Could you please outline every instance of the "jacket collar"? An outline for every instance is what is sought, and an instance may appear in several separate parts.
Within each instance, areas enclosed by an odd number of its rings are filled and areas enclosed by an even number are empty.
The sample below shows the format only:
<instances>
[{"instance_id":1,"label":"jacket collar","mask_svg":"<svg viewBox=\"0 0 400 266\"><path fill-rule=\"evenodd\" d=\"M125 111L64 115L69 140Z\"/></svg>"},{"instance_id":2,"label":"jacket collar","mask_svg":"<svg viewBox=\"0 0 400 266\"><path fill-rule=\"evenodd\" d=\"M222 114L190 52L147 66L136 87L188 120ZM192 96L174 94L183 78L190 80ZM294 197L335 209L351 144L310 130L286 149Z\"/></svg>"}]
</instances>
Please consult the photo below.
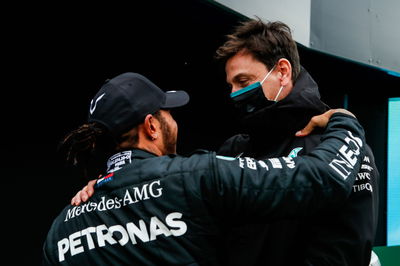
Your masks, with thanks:
<instances>
[{"instance_id":1,"label":"jacket collar","mask_svg":"<svg viewBox=\"0 0 400 266\"><path fill-rule=\"evenodd\" d=\"M122 151L118 153L115 154L108 159L107 164L107 173L115 172L116 171L120 169L124 166L131 163L133 158L134 159L145 159L154 157L158 156L154 154L144 150L138 149L131 149L133 150Z\"/></svg>"},{"instance_id":2,"label":"jacket collar","mask_svg":"<svg viewBox=\"0 0 400 266\"><path fill-rule=\"evenodd\" d=\"M280 101L272 105L258 111L254 115L249 124L246 120L243 121L245 125L244 131L252 136L252 137L264 139L265 140L266 133L275 139L286 138L289 136L293 136L296 131L304 127L308 122L312 116L321 114L330 108L325 103L321 101L318 86L306 70L302 67L299 75L289 95Z\"/></svg>"},{"instance_id":3,"label":"jacket collar","mask_svg":"<svg viewBox=\"0 0 400 266\"><path fill-rule=\"evenodd\" d=\"M144 159L153 157L157 157L157 155L155 155L155 154L145 150L139 149L134 149L130 151L132 152L132 158L140 159Z\"/></svg>"}]
</instances>

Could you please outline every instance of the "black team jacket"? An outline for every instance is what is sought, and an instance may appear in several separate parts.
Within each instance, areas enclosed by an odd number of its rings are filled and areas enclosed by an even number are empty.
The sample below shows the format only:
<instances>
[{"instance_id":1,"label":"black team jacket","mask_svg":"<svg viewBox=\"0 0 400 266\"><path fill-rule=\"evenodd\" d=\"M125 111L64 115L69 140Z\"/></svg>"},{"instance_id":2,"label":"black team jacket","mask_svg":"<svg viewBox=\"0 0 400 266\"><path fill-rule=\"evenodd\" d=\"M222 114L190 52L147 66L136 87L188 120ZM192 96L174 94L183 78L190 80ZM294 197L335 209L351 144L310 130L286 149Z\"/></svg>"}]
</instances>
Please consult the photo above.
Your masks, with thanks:
<instances>
[{"instance_id":1,"label":"black team jacket","mask_svg":"<svg viewBox=\"0 0 400 266\"><path fill-rule=\"evenodd\" d=\"M378 185L379 174L374 161L374 156L368 146L360 172L358 174L349 199L342 204L327 206L321 210L311 213L298 219L289 219L272 222L266 225L261 223L236 227L228 233L227 251L230 265L323 265L354 266L369 265L371 251L375 236L378 214ZM285 156L294 157L308 154L321 142L321 131L316 130L311 135L304 137L295 137L295 132L303 128L313 116L327 111L327 106L321 101L317 84L303 67L301 72L290 94L282 100L260 111L253 120L246 134L240 134L232 137L223 144L218 153L222 155L233 156L248 156L260 159L270 157Z\"/></svg>"},{"instance_id":2,"label":"black team jacket","mask_svg":"<svg viewBox=\"0 0 400 266\"><path fill-rule=\"evenodd\" d=\"M322 209L327 206L344 204L351 191L365 155L365 142L363 130L355 118L341 114L334 114L323 136L324 141L308 156L293 158L287 157L258 160L250 158L235 158L218 156L212 152L199 151L188 157L172 155L159 157L142 150L123 151L111 157L107 164L107 173L97 181L95 193L89 201L79 206L66 206L55 220L48 233L43 250L43 265L225 265L227 261L218 250L224 241L223 230L233 225L259 222L266 223L274 219L281 219L295 217ZM338 160L348 162L342 168L338 168Z\"/></svg>"}]
</instances>

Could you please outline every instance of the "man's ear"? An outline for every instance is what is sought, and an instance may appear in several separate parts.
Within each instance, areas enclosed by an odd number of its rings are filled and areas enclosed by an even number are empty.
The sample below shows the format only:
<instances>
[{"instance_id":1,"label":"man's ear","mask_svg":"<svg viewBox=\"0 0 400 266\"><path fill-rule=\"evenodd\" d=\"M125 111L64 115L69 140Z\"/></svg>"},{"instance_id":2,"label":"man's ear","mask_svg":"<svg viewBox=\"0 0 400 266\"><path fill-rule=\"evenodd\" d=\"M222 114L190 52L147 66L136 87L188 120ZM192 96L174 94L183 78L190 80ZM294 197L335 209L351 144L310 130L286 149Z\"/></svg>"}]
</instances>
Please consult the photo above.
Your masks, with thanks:
<instances>
[{"instance_id":1,"label":"man's ear","mask_svg":"<svg viewBox=\"0 0 400 266\"><path fill-rule=\"evenodd\" d=\"M277 69L279 72L279 76L281 83L282 86L285 86L291 81L292 77L292 67L290 62L286 58L282 58L278 61L277 65Z\"/></svg>"},{"instance_id":2,"label":"man's ear","mask_svg":"<svg viewBox=\"0 0 400 266\"><path fill-rule=\"evenodd\" d=\"M145 118L143 125L143 130L146 136L147 137L152 140L156 140L158 137L158 131L156 123L158 123L157 119L152 115L150 114L148 114Z\"/></svg>"}]
</instances>

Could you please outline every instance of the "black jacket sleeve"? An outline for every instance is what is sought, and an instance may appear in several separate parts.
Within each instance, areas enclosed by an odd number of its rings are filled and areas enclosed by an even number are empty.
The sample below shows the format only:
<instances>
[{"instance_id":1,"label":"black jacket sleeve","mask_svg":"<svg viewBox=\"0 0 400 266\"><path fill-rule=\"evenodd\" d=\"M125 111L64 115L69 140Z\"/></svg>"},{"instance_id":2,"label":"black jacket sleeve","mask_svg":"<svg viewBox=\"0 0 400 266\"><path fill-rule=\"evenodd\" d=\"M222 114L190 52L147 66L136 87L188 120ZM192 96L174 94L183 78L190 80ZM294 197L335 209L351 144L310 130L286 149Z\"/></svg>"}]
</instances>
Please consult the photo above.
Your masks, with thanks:
<instances>
[{"instance_id":1,"label":"black jacket sleeve","mask_svg":"<svg viewBox=\"0 0 400 266\"><path fill-rule=\"evenodd\" d=\"M217 154L226 156L237 157L241 157L242 154L245 154L251 151L250 146L250 136L246 134L239 134L231 137L224 142L220 147L217 152Z\"/></svg>"},{"instance_id":2,"label":"black jacket sleeve","mask_svg":"<svg viewBox=\"0 0 400 266\"><path fill-rule=\"evenodd\" d=\"M299 216L322 207L329 203L342 202L349 196L363 157L365 153L365 142L364 131L356 119L347 115L337 113L333 115L323 135L321 144L312 152L308 155L295 158L284 157L267 159L262 161L251 158L236 158L217 156L213 161L214 175L204 180L203 195L210 208L216 215L220 215L225 218L232 218L239 222L244 219L247 221L254 220Z\"/></svg>"}]
</instances>

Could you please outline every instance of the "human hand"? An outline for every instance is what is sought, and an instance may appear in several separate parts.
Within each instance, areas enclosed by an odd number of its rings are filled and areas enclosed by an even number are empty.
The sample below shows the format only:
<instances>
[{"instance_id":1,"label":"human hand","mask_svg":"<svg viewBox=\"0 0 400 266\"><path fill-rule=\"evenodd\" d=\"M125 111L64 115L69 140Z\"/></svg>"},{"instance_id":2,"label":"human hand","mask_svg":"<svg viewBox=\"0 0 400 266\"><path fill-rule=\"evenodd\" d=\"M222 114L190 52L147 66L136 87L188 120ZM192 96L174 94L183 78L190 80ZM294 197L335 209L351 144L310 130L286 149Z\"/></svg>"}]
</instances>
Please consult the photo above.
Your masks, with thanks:
<instances>
[{"instance_id":1,"label":"human hand","mask_svg":"<svg viewBox=\"0 0 400 266\"><path fill-rule=\"evenodd\" d=\"M308 135L317 127L326 127L332 114L339 112L347 114L352 116L355 117L355 115L346 109L339 108L337 109L331 109L322 114L317 116L313 116L308 124L302 129L298 131L294 134L298 137L303 137Z\"/></svg>"},{"instance_id":2,"label":"human hand","mask_svg":"<svg viewBox=\"0 0 400 266\"><path fill-rule=\"evenodd\" d=\"M78 206L83 202L85 202L93 195L94 191L94 185L96 184L97 180L98 179L93 179L95 180L90 180L86 186L81 190L77 192L75 196L73 197L71 201L71 205Z\"/></svg>"}]
</instances>

